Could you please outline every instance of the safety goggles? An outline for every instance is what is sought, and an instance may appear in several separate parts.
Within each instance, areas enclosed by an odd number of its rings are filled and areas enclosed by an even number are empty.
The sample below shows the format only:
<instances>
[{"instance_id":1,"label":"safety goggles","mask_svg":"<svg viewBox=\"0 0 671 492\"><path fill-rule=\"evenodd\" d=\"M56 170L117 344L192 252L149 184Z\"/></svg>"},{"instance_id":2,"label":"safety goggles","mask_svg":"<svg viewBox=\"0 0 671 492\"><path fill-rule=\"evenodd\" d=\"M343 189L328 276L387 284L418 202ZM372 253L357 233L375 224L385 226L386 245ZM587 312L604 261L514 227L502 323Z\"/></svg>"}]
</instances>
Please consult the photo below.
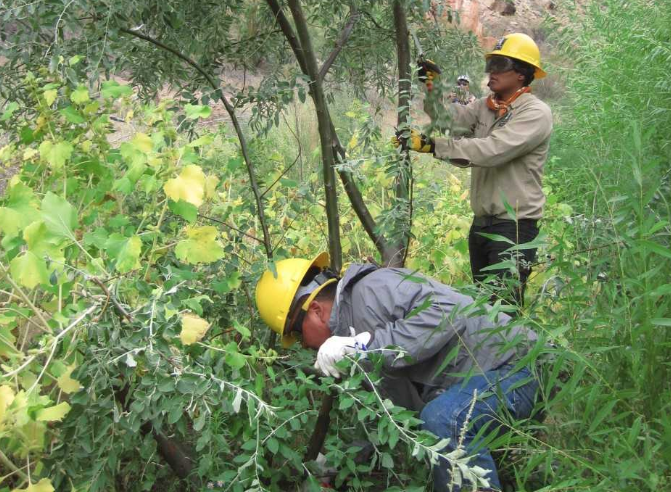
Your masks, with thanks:
<instances>
[{"instance_id":1,"label":"safety goggles","mask_svg":"<svg viewBox=\"0 0 671 492\"><path fill-rule=\"evenodd\" d=\"M490 73L502 73L510 71L514 69L514 64L513 60L507 57L495 55L487 59L486 63L485 72Z\"/></svg>"},{"instance_id":2,"label":"safety goggles","mask_svg":"<svg viewBox=\"0 0 671 492\"><path fill-rule=\"evenodd\" d=\"M457 83L458 86L468 86L469 84L469 82L465 80L459 80Z\"/></svg>"},{"instance_id":3,"label":"safety goggles","mask_svg":"<svg viewBox=\"0 0 671 492\"><path fill-rule=\"evenodd\" d=\"M324 270L319 273L306 285L301 285L296 293L294 297L294 304L290 310L290 323L285 330L285 334L294 333L302 334L302 327L304 319L310 304L321 290L328 285L338 280L337 276L329 270ZM306 296L308 296L306 300L300 305L297 303Z\"/></svg>"}]
</instances>

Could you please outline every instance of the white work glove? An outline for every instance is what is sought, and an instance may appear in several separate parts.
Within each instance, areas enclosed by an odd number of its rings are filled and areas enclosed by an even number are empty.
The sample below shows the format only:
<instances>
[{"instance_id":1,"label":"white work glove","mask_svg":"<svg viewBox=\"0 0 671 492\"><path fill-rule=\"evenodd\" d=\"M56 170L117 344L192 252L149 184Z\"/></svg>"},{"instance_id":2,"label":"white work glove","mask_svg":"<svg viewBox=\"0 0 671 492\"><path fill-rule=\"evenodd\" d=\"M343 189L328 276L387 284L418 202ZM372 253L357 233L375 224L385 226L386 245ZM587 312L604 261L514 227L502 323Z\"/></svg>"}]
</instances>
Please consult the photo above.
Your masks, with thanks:
<instances>
[{"instance_id":1,"label":"white work glove","mask_svg":"<svg viewBox=\"0 0 671 492\"><path fill-rule=\"evenodd\" d=\"M340 377L340 373L335 364L345 357L345 356L359 352L365 352L371 337L371 333L367 332L363 332L357 335L354 328L350 327L350 332L352 336L346 337L333 336L327 339L321 346L317 355L317 360L314 366L316 369L326 376Z\"/></svg>"}]
</instances>

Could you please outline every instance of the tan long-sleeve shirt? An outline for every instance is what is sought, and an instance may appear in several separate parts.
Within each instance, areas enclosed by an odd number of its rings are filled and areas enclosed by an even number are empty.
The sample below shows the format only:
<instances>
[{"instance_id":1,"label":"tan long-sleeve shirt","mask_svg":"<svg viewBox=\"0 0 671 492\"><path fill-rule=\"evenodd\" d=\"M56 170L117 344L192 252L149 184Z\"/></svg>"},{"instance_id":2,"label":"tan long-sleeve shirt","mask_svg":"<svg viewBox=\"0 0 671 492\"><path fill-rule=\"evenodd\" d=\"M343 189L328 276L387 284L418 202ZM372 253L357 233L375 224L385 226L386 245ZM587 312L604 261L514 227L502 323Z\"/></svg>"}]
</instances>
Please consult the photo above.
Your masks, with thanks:
<instances>
[{"instance_id":1,"label":"tan long-sleeve shirt","mask_svg":"<svg viewBox=\"0 0 671 492\"><path fill-rule=\"evenodd\" d=\"M507 114L500 118L496 118L496 113L487 107L485 97L469 105L450 104L449 108L452 119L452 128L466 134L465 138L435 138L435 158L449 161L458 167L471 167L471 206L475 216L492 216L504 219L510 219L503 204L503 198L517 211L517 219L540 219L545 201L542 185L543 168L547 158L552 127L552 115L549 106L532 94L528 93L520 96L511 104ZM433 118L435 113L427 102L425 109Z\"/></svg>"}]
</instances>

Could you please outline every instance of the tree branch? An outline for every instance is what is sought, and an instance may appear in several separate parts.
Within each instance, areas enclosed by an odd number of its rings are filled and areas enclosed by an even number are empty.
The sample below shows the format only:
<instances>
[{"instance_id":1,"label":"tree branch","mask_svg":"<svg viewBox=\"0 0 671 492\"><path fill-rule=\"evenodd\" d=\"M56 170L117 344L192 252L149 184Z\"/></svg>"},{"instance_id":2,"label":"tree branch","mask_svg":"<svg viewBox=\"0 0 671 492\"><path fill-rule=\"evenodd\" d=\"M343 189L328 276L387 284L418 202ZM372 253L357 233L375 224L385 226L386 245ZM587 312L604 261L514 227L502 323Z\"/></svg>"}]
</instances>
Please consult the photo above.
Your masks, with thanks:
<instances>
[{"instance_id":1,"label":"tree branch","mask_svg":"<svg viewBox=\"0 0 671 492\"><path fill-rule=\"evenodd\" d=\"M192 67L204 77L213 89L219 93L219 97L231 119L239 141L244 161L245 161L252 189L255 199L257 212L263 233L263 244L268 258L272 259L272 245L263 207L262 200L255 174L253 162L249 156L246 139L243 133L233 107L223 93L220 84L194 60L175 49L145 34L132 30L120 27L120 31L151 43L160 48L171 53Z\"/></svg>"},{"instance_id":2,"label":"tree branch","mask_svg":"<svg viewBox=\"0 0 671 492\"><path fill-rule=\"evenodd\" d=\"M350 6L350 14L347 22L341 31L333 49L322 66L319 72L319 80L322 81L328 72L331 66L351 35L355 24L360 17L355 5Z\"/></svg>"},{"instance_id":3,"label":"tree branch","mask_svg":"<svg viewBox=\"0 0 671 492\"><path fill-rule=\"evenodd\" d=\"M342 181L351 204L364 229L380 253L383 258L389 256L387 243L383 236L377 232L377 226L364 201L360 191L356 185L351 173L339 169L338 173ZM294 54L303 74L310 76L309 74L301 45L277 0L266 0L282 30ZM336 162L342 162L345 158L346 153L339 140L334 125L331 120L331 129L332 151Z\"/></svg>"},{"instance_id":4,"label":"tree branch","mask_svg":"<svg viewBox=\"0 0 671 492\"><path fill-rule=\"evenodd\" d=\"M304 61L310 81L310 93L313 100L317 116L323 164L323 173L326 207L329 247L331 266L335 272L339 272L342 265L342 252L340 240L339 217L334 166L335 162L332 150L333 137L332 128L333 128L321 82L317 63L305 17L299 0L289 0L288 4L293 18L300 43L301 57Z\"/></svg>"}]
</instances>

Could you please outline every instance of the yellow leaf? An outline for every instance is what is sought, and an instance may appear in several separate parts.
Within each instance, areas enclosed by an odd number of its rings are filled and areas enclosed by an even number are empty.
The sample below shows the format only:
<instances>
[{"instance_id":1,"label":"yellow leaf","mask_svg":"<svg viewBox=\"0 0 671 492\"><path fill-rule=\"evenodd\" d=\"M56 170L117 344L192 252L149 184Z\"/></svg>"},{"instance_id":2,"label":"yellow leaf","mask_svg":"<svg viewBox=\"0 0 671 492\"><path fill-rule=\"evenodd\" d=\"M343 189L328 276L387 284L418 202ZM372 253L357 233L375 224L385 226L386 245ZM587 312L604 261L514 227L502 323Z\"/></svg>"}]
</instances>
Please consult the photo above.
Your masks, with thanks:
<instances>
[{"instance_id":1,"label":"yellow leaf","mask_svg":"<svg viewBox=\"0 0 671 492\"><path fill-rule=\"evenodd\" d=\"M153 143L150 137L143 133L137 133L132 140L131 144L138 150L145 153L151 152L153 149Z\"/></svg>"},{"instance_id":2,"label":"yellow leaf","mask_svg":"<svg viewBox=\"0 0 671 492\"><path fill-rule=\"evenodd\" d=\"M209 175L211 176L207 176L205 183L205 194L206 198L214 198L216 195L216 188L219 183L219 178L215 176Z\"/></svg>"},{"instance_id":3,"label":"yellow leaf","mask_svg":"<svg viewBox=\"0 0 671 492\"><path fill-rule=\"evenodd\" d=\"M189 345L201 340L209 329L210 323L196 315L191 313L182 314L182 329L180 335L180 339L184 345Z\"/></svg>"},{"instance_id":4,"label":"yellow leaf","mask_svg":"<svg viewBox=\"0 0 671 492\"><path fill-rule=\"evenodd\" d=\"M460 195L459 200L459 201L463 201L467 198L468 194L468 190L466 190Z\"/></svg>"},{"instance_id":5,"label":"yellow leaf","mask_svg":"<svg viewBox=\"0 0 671 492\"><path fill-rule=\"evenodd\" d=\"M354 133L351 138L348 144L348 148L350 149L354 149L357 146L358 142L358 137L356 133Z\"/></svg>"},{"instance_id":6,"label":"yellow leaf","mask_svg":"<svg viewBox=\"0 0 671 492\"><path fill-rule=\"evenodd\" d=\"M222 245L217 239L217 229L212 226L187 228L186 233L187 239L180 241L175 248L175 253L178 259L190 264L205 263L210 263L220 259L224 256Z\"/></svg>"},{"instance_id":7,"label":"yellow leaf","mask_svg":"<svg viewBox=\"0 0 671 492\"><path fill-rule=\"evenodd\" d=\"M25 488L19 489L17 488L12 490L12 492L54 492L54 488L51 483L50 479L44 478L35 484L30 484Z\"/></svg>"},{"instance_id":8,"label":"yellow leaf","mask_svg":"<svg viewBox=\"0 0 671 492\"><path fill-rule=\"evenodd\" d=\"M57 405L39 410L36 415L36 421L61 421L70 410L70 406L67 402L63 402Z\"/></svg>"},{"instance_id":9,"label":"yellow leaf","mask_svg":"<svg viewBox=\"0 0 671 492\"><path fill-rule=\"evenodd\" d=\"M11 387L7 385L2 385L4 386L0 386L0 424L3 419L6 412L7 407L13 402L15 396L14 392Z\"/></svg>"},{"instance_id":10,"label":"yellow leaf","mask_svg":"<svg viewBox=\"0 0 671 492\"><path fill-rule=\"evenodd\" d=\"M49 107L50 106L51 106L55 100L57 96L57 91L58 90L54 89L52 90L48 90L43 93L45 101Z\"/></svg>"},{"instance_id":11,"label":"yellow leaf","mask_svg":"<svg viewBox=\"0 0 671 492\"><path fill-rule=\"evenodd\" d=\"M23 160L29 160L33 157L38 154L38 150L33 148L27 148L24 152L23 156Z\"/></svg>"},{"instance_id":12,"label":"yellow leaf","mask_svg":"<svg viewBox=\"0 0 671 492\"><path fill-rule=\"evenodd\" d=\"M69 366L67 371L62 374L57 380L57 385L64 393L69 394L79 391L82 387L81 384L70 376L72 372L75 368L74 364L73 366Z\"/></svg>"},{"instance_id":13,"label":"yellow leaf","mask_svg":"<svg viewBox=\"0 0 671 492\"><path fill-rule=\"evenodd\" d=\"M178 177L167 181L164 186L164 190L167 196L174 201L184 200L198 207L202 204L205 192L205 176L201 168L196 165L188 165L181 173Z\"/></svg>"}]
</instances>

